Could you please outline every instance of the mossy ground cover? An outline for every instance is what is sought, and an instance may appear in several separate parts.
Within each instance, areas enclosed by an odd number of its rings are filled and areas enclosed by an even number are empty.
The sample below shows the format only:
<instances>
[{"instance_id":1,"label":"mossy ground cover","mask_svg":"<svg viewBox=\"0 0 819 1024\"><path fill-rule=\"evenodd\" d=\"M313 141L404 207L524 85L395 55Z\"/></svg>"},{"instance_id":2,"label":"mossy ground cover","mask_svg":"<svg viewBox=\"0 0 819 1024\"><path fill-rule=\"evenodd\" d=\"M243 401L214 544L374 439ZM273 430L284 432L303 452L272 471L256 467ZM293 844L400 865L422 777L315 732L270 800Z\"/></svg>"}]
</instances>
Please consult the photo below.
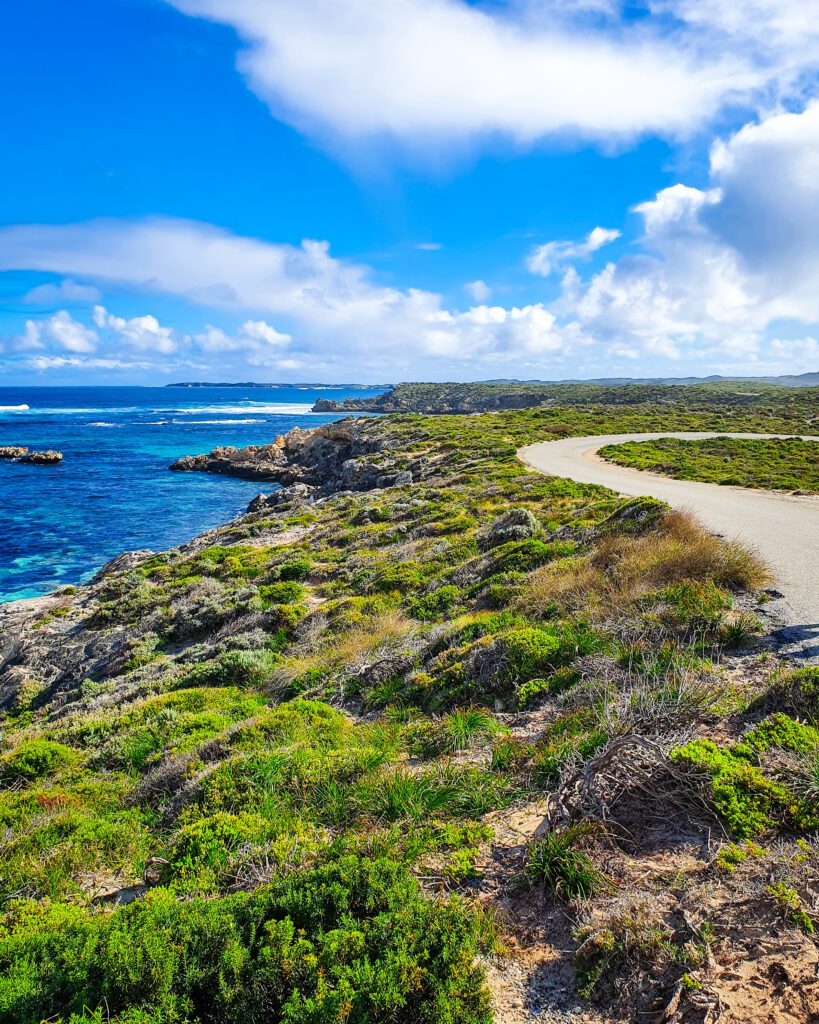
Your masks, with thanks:
<instances>
[{"instance_id":1,"label":"mossy ground cover","mask_svg":"<svg viewBox=\"0 0 819 1024\"><path fill-rule=\"evenodd\" d=\"M782 439L740 439L724 437L696 440L669 438L607 446L599 450L602 457L618 464L687 480L696 480L725 485L813 493L819 493L819 443L796 438Z\"/></svg>"},{"instance_id":2,"label":"mossy ground cover","mask_svg":"<svg viewBox=\"0 0 819 1024\"><path fill-rule=\"evenodd\" d=\"M252 515L60 600L66 615L31 620L38 656L18 664L4 719L0 755L0 1022L81 1021L159 1024L257 1020L291 1022L489 1022L481 960L493 948L492 928L480 907L481 854L493 841L493 821L514 804L560 794L576 773L624 734L657 737L677 720L706 722L737 711L742 696L710 699L714 663L732 645L752 640L757 626L736 598L764 582L764 572L749 554L711 538L691 521L650 501L626 502L603 489L529 473L516 458L517 447L552 434L651 429L659 410L641 407L531 410L480 417L393 417L365 425L386 439L392 463L424 457L435 471L418 485L335 497L311 508ZM727 748L679 754L697 762L697 783L733 775L738 760L779 787L770 750L801 758L809 781L807 736L771 714L794 720L815 704L812 680L778 677L757 729ZM575 857L563 839L539 848L529 875L582 897L606 891L585 852ZM760 817L760 834L812 829L807 782ZM805 408L779 404L747 411L749 429L804 428ZM670 413L679 429L727 426L723 407ZM521 740L509 726L521 712L541 716L537 734Z\"/></svg>"}]
</instances>

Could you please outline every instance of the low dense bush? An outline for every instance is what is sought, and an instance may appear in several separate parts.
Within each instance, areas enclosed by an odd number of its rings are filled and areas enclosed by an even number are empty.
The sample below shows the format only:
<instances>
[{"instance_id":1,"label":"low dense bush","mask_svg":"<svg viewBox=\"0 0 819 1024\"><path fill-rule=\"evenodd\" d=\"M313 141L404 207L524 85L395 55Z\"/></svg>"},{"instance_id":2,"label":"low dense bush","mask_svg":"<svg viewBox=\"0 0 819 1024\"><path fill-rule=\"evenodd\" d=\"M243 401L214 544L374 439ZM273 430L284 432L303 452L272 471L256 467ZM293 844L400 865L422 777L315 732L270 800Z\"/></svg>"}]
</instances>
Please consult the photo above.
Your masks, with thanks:
<instances>
[{"instance_id":1,"label":"low dense bush","mask_svg":"<svg viewBox=\"0 0 819 1024\"><path fill-rule=\"evenodd\" d=\"M796 773L792 764L788 779L777 778L765 767L769 760L764 756L771 751L789 752L815 761L819 752L819 731L780 714L776 714L745 734L741 741L724 749L708 739L699 739L671 752L672 763L708 780L708 793L714 808L730 834L736 839L749 839L785 825L795 830L812 830L819 827L819 812L815 803L795 792L792 787Z\"/></svg>"},{"instance_id":2,"label":"low dense bush","mask_svg":"<svg viewBox=\"0 0 819 1024\"><path fill-rule=\"evenodd\" d=\"M32 739L21 744L14 750L0 759L0 778L9 781L17 779L31 780L39 779L52 774L62 766L75 759L74 751L60 743L45 739Z\"/></svg>"},{"instance_id":3,"label":"low dense bush","mask_svg":"<svg viewBox=\"0 0 819 1024\"><path fill-rule=\"evenodd\" d=\"M179 901L161 888L132 905L108 914L65 905L18 903L6 915L0 927L0 1023L37 1024L43 1019L102 1010L106 1020L141 1020L203 1024L358 1022L484 1024L490 1020L487 995L474 957L490 942L488 931L456 900L428 901L405 868L385 860L366 861L350 857L310 869L253 892L211 901Z\"/></svg>"}]
</instances>

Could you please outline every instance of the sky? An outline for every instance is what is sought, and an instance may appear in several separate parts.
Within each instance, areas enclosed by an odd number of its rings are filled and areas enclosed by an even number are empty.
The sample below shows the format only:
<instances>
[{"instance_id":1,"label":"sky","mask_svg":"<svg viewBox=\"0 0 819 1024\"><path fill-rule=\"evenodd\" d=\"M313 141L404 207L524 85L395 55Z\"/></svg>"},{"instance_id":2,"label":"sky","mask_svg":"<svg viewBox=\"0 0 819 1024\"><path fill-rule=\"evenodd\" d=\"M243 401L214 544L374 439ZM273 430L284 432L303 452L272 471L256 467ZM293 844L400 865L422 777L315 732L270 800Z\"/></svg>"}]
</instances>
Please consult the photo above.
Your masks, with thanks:
<instances>
[{"instance_id":1,"label":"sky","mask_svg":"<svg viewBox=\"0 0 819 1024\"><path fill-rule=\"evenodd\" d=\"M796 373L819 370L819 0L494 0L73 0L29 0L5 5L0 20L0 96L4 149L0 165L0 385L161 384L179 380L392 383L402 380L542 379Z\"/></svg>"}]
</instances>

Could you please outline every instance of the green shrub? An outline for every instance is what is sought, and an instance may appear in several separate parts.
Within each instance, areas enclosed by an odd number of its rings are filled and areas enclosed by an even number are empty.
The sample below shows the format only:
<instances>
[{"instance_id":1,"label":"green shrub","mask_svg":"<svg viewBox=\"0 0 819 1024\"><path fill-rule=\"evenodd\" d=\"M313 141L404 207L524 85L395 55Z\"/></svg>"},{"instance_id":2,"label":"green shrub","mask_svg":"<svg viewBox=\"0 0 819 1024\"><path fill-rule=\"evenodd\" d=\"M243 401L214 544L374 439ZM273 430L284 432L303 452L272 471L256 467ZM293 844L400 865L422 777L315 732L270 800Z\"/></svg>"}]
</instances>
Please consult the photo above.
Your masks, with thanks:
<instances>
[{"instance_id":1,"label":"green shrub","mask_svg":"<svg viewBox=\"0 0 819 1024\"><path fill-rule=\"evenodd\" d=\"M710 777L711 798L715 809L724 822L731 835L738 839L748 839L772 829L786 817L787 808L794 800L784 787L766 778L760 769L746 760L718 747L711 740L699 739L671 752L672 763L687 767L696 773L704 773Z\"/></svg>"},{"instance_id":2,"label":"green shrub","mask_svg":"<svg viewBox=\"0 0 819 1024\"><path fill-rule=\"evenodd\" d=\"M528 681L519 687L517 694L517 703L520 708L527 708L536 702L538 698L547 695L559 694L572 688L581 678L579 673L570 667L564 666L559 668L547 678L536 678Z\"/></svg>"},{"instance_id":3,"label":"green shrub","mask_svg":"<svg viewBox=\"0 0 819 1024\"><path fill-rule=\"evenodd\" d=\"M227 866L233 853L247 843L260 843L271 834L270 822L253 813L233 814L222 812L198 820L182 828L176 835L165 874L165 881L172 881L176 879L199 878L203 870L216 874Z\"/></svg>"},{"instance_id":4,"label":"green shrub","mask_svg":"<svg viewBox=\"0 0 819 1024\"><path fill-rule=\"evenodd\" d=\"M52 774L61 767L76 759L76 752L63 744L45 739L32 739L21 744L14 750L0 759L0 774L7 779L22 778L28 780L39 779Z\"/></svg>"},{"instance_id":5,"label":"green shrub","mask_svg":"<svg viewBox=\"0 0 819 1024\"><path fill-rule=\"evenodd\" d=\"M375 582L375 588L383 592L397 591L401 593L407 593L419 589L423 583L423 576L418 563L405 562L388 566L381 571Z\"/></svg>"},{"instance_id":6,"label":"green shrub","mask_svg":"<svg viewBox=\"0 0 819 1024\"><path fill-rule=\"evenodd\" d=\"M519 627L504 634L502 638L503 649L507 659L509 675L514 679L523 682L544 674L557 666L560 657L562 646L560 639L553 633L538 627Z\"/></svg>"},{"instance_id":7,"label":"green shrub","mask_svg":"<svg viewBox=\"0 0 819 1024\"><path fill-rule=\"evenodd\" d=\"M819 729L799 722L781 713L776 713L750 730L733 749L734 754L751 759L773 748L785 750L800 754L816 754L819 750Z\"/></svg>"},{"instance_id":8,"label":"green shrub","mask_svg":"<svg viewBox=\"0 0 819 1024\"><path fill-rule=\"evenodd\" d=\"M104 1021L131 1010L122 1020L142 1024L135 1007L153 1021L204 1024L245 1024L255 1020L281 1024L329 1024L343 1020L352 1024L416 1024L423 1021L457 1024L489 1024L490 1010L477 955L487 950L492 934L457 899L427 900L405 867L382 859L367 861L348 856L337 863L312 868L250 893L213 900L180 902L162 888L111 914L65 905L18 903L5 917L0 934L0 1024L36 1024L58 1011L66 1016L104 1012Z\"/></svg>"},{"instance_id":9,"label":"green shrub","mask_svg":"<svg viewBox=\"0 0 819 1024\"><path fill-rule=\"evenodd\" d=\"M492 573L527 572L560 558L568 556L574 552L575 544L568 542L544 542L534 538L530 538L522 541L510 542L494 549Z\"/></svg>"},{"instance_id":10,"label":"green shrub","mask_svg":"<svg viewBox=\"0 0 819 1024\"><path fill-rule=\"evenodd\" d=\"M308 559L302 558L285 563L279 567L277 574L281 581L301 581L307 578L312 568L312 564Z\"/></svg>"},{"instance_id":11,"label":"green shrub","mask_svg":"<svg viewBox=\"0 0 819 1024\"><path fill-rule=\"evenodd\" d=\"M756 859L764 855L764 849L751 842L747 842L740 846L731 842L721 847L714 861L715 866L721 871L728 873L734 872L737 866L750 859Z\"/></svg>"},{"instance_id":12,"label":"green shrub","mask_svg":"<svg viewBox=\"0 0 819 1024\"><path fill-rule=\"evenodd\" d=\"M234 686L243 687L262 686L268 679L281 657L274 650L236 650L227 652L212 660L195 665L182 677L181 684L185 687L208 686Z\"/></svg>"},{"instance_id":13,"label":"green shrub","mask_svg":"<svg viewBox=\"0 0 819 1024\"><path fill-rule=\"evenodd\" d=\"M265 608L275 605L284 604L297 604L303 601L306 589L294 580L290 580L261 586L257 590Z\"/></svg>"},{"instance_id":14,"label":"green shrub","mask_svg":"<svg viewBox=\"0 0 819 1024\"><path fill-rule=\"evenodd\" d=\"M778 709L808 720L819 725L819 666L808 666L794 671L788 671L777 676L766 694L755 705L769 708Z\"/></svg>"},{"instance_id":15,"label":"green shrub","mask_svg":"<svg viewBox=\"0 0 819 1024\"><path fill-rule=\"evenodd\" d=\"M424 619L433 618L453 609L460 601L462 596L460 588L454 585L446 585L418 598L410 604L410 611L417 618Z\"/></svg>"}]
</instances>

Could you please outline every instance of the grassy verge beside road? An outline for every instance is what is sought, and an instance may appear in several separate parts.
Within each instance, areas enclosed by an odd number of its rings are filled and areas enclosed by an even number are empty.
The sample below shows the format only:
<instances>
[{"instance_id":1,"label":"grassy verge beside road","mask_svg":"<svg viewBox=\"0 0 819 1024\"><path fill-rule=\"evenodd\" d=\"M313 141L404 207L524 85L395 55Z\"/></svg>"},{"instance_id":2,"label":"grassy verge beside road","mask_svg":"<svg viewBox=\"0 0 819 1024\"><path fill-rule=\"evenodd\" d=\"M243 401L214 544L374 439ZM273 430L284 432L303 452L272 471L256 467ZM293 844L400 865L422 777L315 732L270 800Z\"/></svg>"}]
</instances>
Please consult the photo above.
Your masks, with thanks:
<instances>
[{"instance_id":1,"label":"grassy verge beside road","mask_svg":"<svg viewBox=\"0 0 819 1024\"><path fill-rule=\"evenodd\" d=\"M775 439L740 439L724 437L693 440L667 438L606 446L599 451L600 456L619 465L666 475L679 479L700 481L726 485L819 494L819 442L803 440L799 438Z\"/></svg>"}]
</instances>

